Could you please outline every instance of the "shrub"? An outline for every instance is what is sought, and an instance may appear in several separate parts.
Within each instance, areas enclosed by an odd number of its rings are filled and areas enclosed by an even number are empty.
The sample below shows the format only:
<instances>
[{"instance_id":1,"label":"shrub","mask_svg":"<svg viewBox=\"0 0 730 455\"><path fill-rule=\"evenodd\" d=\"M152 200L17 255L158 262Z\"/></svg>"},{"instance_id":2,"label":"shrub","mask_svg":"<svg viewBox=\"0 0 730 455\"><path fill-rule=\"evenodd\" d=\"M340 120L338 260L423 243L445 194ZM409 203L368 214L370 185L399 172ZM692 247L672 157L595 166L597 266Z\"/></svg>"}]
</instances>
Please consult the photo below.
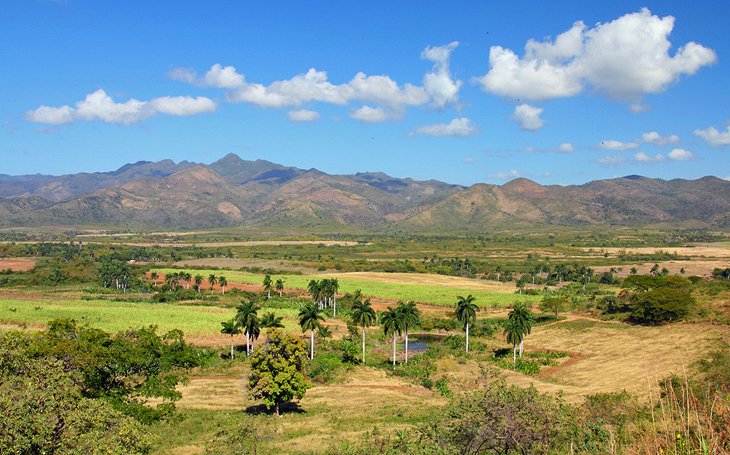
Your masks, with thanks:
<instances>
[{"instance_id":1,"label":"shrub","mask_svg":"<svg viewBox=\"0 0 730 455\"><path fill-rule=\"evenodd\" d=\"M658 288L638 294L634 298L633 310L631 315L631 319L636 322L644 324L657 325L669 322L673 322L681 320L687 317L695 304L695 300L691 295L688 290L671 288Z\"/></svg>"}]
</instances>

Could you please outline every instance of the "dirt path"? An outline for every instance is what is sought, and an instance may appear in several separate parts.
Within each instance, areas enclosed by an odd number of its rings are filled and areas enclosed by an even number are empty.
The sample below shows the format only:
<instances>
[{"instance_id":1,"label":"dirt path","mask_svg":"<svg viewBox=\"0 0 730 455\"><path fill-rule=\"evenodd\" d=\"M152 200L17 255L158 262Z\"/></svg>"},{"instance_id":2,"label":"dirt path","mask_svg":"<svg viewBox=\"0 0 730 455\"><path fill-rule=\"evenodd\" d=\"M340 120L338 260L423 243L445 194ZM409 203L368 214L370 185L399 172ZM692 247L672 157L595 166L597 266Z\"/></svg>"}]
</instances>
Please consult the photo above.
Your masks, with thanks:
<instances>
[{"instance_id":1,"label":"dirt path","mask_svg":"<svg viewBox=\"0 0 730 455\"><path fill-rule=\"evenodd\" d=\"M24 271L28 271L35 267L36 263L35 259L9 258L0 258L0 270L10 270L15 272Z\"/></svg>"}]
</instances>

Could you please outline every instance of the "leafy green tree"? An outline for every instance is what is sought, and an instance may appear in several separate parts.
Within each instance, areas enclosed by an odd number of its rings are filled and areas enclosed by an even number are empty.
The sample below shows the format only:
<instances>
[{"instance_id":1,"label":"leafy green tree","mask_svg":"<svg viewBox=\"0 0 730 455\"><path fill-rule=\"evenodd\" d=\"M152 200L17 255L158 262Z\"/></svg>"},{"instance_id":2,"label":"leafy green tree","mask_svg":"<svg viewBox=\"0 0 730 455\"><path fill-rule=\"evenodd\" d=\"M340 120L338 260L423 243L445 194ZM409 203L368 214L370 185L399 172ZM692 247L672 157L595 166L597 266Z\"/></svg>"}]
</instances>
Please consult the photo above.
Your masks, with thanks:
<instances>
[{"instance_id":1,"label":"leafy green tree","mask_svg":"<svg viewBox=\"0 0 730 455\"><path fill-rule=\"evenodd\" d=\"M308 330L311 332L310 347L310 359L314 359L314 331L321 326L321 322L325 320L316 304L313 302L304 305L300 311L298 316L299 318L299 323L303 332Z\"/></svg>"},{"instance_id":2,"label":"leafy green tree","mask_svg":"<svg viewBox=\"0 0 730 455\"><path fill-rule=\"evenodd\" d=\"M396 308L388 307L386 311L381 314L380 323L386 336L392 335L392 358L393 368L396 364L396 335L400 336L403 330L403 320L401 314Z\"/></svg>"},{"instance_id":3,"label":"leafy green tree","mask_svg":"<svg viewBox=\"0 0 730 455\"><path fill-rule=\"evenodd\" d=\"M361 327L362 341L362 360L364 365L366 363L365 352L365 336L366 328L372 325L376 320L376 315L369 299L363 301L358 297L353 303L351 311L353 323Z\"/></svg>"},{"instance_id":4,"label":"leafy green tree","mask_svg":"<svg viewBox=\"0 0 730 455\"><path fill-rule=\"evenodd\" d=\"M227 280L225 276L220 276L218 279L218 283L221 287L221 293L224 294L225 294L225 288L228 284Z\"/></svg>"},{"instance_id":5,"label":"leafy green tree","mask_svg":"<svg viewBox=\"0 0 730 455\"><path fill-rule=\"evenodd\" d=\"M406 303L400 302L397 309L400 313L405 336L405 358L404 356L405 363L408 363L408 351L409 329L418 326L420 323L420 312L413 300Z\"/></svg>"},{"instance_id":6,"label":"leafy green tree","mask_svg":"<svg viewBox=\"0 0 730 455\"><path fill-rule=\"evenodd\" d=\"M233 359L234 357L234 344L233 340L234 336L241 333L241 328L238 324L235 318L234 318L229 321L225 321L221 323L222 325L221 333L226 334L231 336L230 353L230 358Z\"/></svg>"},{"instance_id":7,"label":"leafy green tree","mask_svg":"<svg viewBox=\"0 0 730 455\"><path fill-rule=\"evenodd\" d=\"M469 328L470 324L474 324L476 321L476 314L479 310L478 306L473 302L477 299L470 294L466 298L461 296L457 296L458 302L457 300L455 314L458 321L464 324L466 336L466 352L469 352Z\"/></svg>"},{"instance_id":8,"label":"leafy green tree","mask_svg":"<svg viewBox=\"0 0 730 455\"><path fill-rule=\"evenodd\" d=\"M552 312L556 318L557 318L560 311L564 311L566 305L566 301L564 297L557 296L551 297L545 296L540 304L540 309L545 312Z\"/></svg>"},{"instance_id":9,"label":"leafy green tree","mask_svg":"<svg viewBox=\"0 0 730 455\"><path fill-rule=\"evenodd\" d=\"M302 340L275 329L268 332L267 341L252 357L252 372L249 378L248 385L252 397L263 401L269 410L273 407L276 415L280 415L280 405L294 399L301 399L310 385L303 374L306 356L306 349Z\"/></svg>"},{"instance_id":10,"label":"leafy green tree","mask_svg":"<svg viewBox=\"0 0 730 455\"><path fill-rule=\"evenodd\" d=\"M103 260L101 265L98 270L98 275L102 285L107 288L114 288L124 292L128 289L133 277L132 270L126 262L109 260Z\"/></svg>"},{"instance_id":11,"label":"leafy green tree","mask_svg":"<svg viewBox=\"0 0 730 455\"><path fill-rule=\"evenodd\" d=\"M282 322L283 317L277 317L273 312L269 312L264 314L260 320L260 326L263 328L283 328L284 326Z\"/></svg>"},{"instance_id":12,"label":"leafy green tree","mask_svg":"<svg viewBox=\"0 0 730 455\"><path fill-rule=\"evenodd\" d=\"M675 322L686 318L691 312L695 305L695 299L687 289L680 289L668 287L662 287L636 294L632 299L634 308L631 315L631 320L644 324L657 325L669 322Z\"/></svg>"},{"instance_id":13,"label":"leafy green tree","mask_svg":"<svg viewBox=\"0 0 730 455\"><path fill-rule=\"evenodd\" d=\"M263 280L263 288L267 295L267 299L270 299L271 295L272 286L273 284L272 279L270 274L266 274Z\"/></svg>"},{"instance_id":14,"label":"leafy green tree","mask_svg":"<svg viewBox=\"0 0 730 455\"><path fill-rule=\"evenodd\" d=\"M522 332L519 345L519 351L520 357L522 357L523 351L523 341L525 336L531 333L533 317L532 313L524 303L519 302L514 304L512 309L507 318L512 321Z\"/></svg>"},{"instance_id":15,"label":"leafy green tree","mask_svg":"<svg viewBox=\"0 0 730 455\"><path fill-rule=\"evenodd\" d=\"M212 294L213 293L215 285L218 281L218 279L215 274L210 274L208 277L208 281L210 286L210 290Z\"/></svg>"},{"instance_id":16,"label":"leafy green tree","mask_svg":"<svg viewBox=\"0 0 730 455\"><path fill-rule=\"evenodd\" d=\"M243 331L246 337L246 350L248 356L251 352L251 339L259 329L259 322L257 314L260 307L253 302L249 301L242 301L237 308L237 312L235 317L236 321Z\"/></svg>"},{"instance_id":17,"label":"leafy green tree","mask_svg":"<svg viewBox=\"0 0 730 455\"><path fill-rule=\"evenodd\" d=\"M637 275L638 273L638 269L635 267L631 267L630 271L630 275Z\"/></svg>"},{"instance_id":18,"label":"leafy green tree","mask_svg":"<svg viewBox=\"0 0 730 455\"><path fill-rule=\"evenodd\" d=\"M284 288L284 282L286 282L282 279L280 278L276 280L275 285L275 289L277 290L280 297L282 296Z\"/></svg>"},{"instance_id":19,"label":"leafy green tree","mask_svg":"<svg viewBox=\"0 0 730 455\"><path fill-rule=\"evenodd\" d=\"M517 348L518 344L522 343L523 338L524 334L523 330L514 320L508 319L504 325L504 334L508 343L512 344L513 348L513 363L517 364L516 363L517 353Z\"/></svg>"}]
</instances>

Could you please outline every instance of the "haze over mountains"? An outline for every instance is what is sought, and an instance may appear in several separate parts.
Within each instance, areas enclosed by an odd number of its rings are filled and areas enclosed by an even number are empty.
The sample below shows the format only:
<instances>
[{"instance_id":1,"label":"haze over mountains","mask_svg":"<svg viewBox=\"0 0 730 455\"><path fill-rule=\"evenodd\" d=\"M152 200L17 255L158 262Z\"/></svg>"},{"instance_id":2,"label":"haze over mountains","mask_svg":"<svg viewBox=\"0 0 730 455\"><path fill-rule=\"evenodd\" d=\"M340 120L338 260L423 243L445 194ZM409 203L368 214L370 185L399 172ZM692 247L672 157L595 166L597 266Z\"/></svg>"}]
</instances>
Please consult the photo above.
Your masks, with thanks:
<instances>
[{"instance_id":1,"label":"haze over mountains","mask_svg":"<svg viewBox=\"0 0 730 455\"><path fill-rule=\"evenodd\" d=\"M232 153L209 165L168 160L128 164L115 171L102 173L82 173L60 176L33 175L23 176L0 175L0 226L63 225L86 225L164 228L193 228L236 226L347 227L374 230L394 229L427 232L481 231L488 227L536 224L580 225L592 224L632 226L669 223L685 227L730 228L730 182L714 177L705 177L695 180L664 180L633 176L568 186L543 186L522 177L503 185L477 184L467 188L442 182L394 178L382 173L359 173L352 175L330 175L314 169L307 170L284 166L263 160L245 161Z\"/></svg>"}]
</instances>

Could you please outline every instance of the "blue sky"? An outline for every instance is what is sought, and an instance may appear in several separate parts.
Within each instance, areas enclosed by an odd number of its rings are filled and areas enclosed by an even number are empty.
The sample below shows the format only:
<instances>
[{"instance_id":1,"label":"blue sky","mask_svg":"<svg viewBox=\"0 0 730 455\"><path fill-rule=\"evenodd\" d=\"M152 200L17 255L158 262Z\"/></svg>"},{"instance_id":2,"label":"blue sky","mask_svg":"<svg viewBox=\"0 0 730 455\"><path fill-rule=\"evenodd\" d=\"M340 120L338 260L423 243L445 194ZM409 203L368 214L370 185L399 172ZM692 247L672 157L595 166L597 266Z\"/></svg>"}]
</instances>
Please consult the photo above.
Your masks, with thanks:
<instances>
[{"instance_id":1,"label":"blue sky","mask_svg":"<svg viewBox=\"0 0 730 455\"><path fill-rule=\"evenodd\" d=\"M103 2L70 0L6 2L0 16L0 174L61 173L113 170L130 161L170 159L209 163L233 151L244 159L267 159L279 163L334 173L383 171L395 176L470 184L481 182L503 183L519 175L547 184L569 184L633 174L665 178L730 177L730 44L726 30L730 11L723 2L604 2L582 1L538 2L414 2L370 1L351 7L344 2Z\"/></svg>"}]
</instances>

